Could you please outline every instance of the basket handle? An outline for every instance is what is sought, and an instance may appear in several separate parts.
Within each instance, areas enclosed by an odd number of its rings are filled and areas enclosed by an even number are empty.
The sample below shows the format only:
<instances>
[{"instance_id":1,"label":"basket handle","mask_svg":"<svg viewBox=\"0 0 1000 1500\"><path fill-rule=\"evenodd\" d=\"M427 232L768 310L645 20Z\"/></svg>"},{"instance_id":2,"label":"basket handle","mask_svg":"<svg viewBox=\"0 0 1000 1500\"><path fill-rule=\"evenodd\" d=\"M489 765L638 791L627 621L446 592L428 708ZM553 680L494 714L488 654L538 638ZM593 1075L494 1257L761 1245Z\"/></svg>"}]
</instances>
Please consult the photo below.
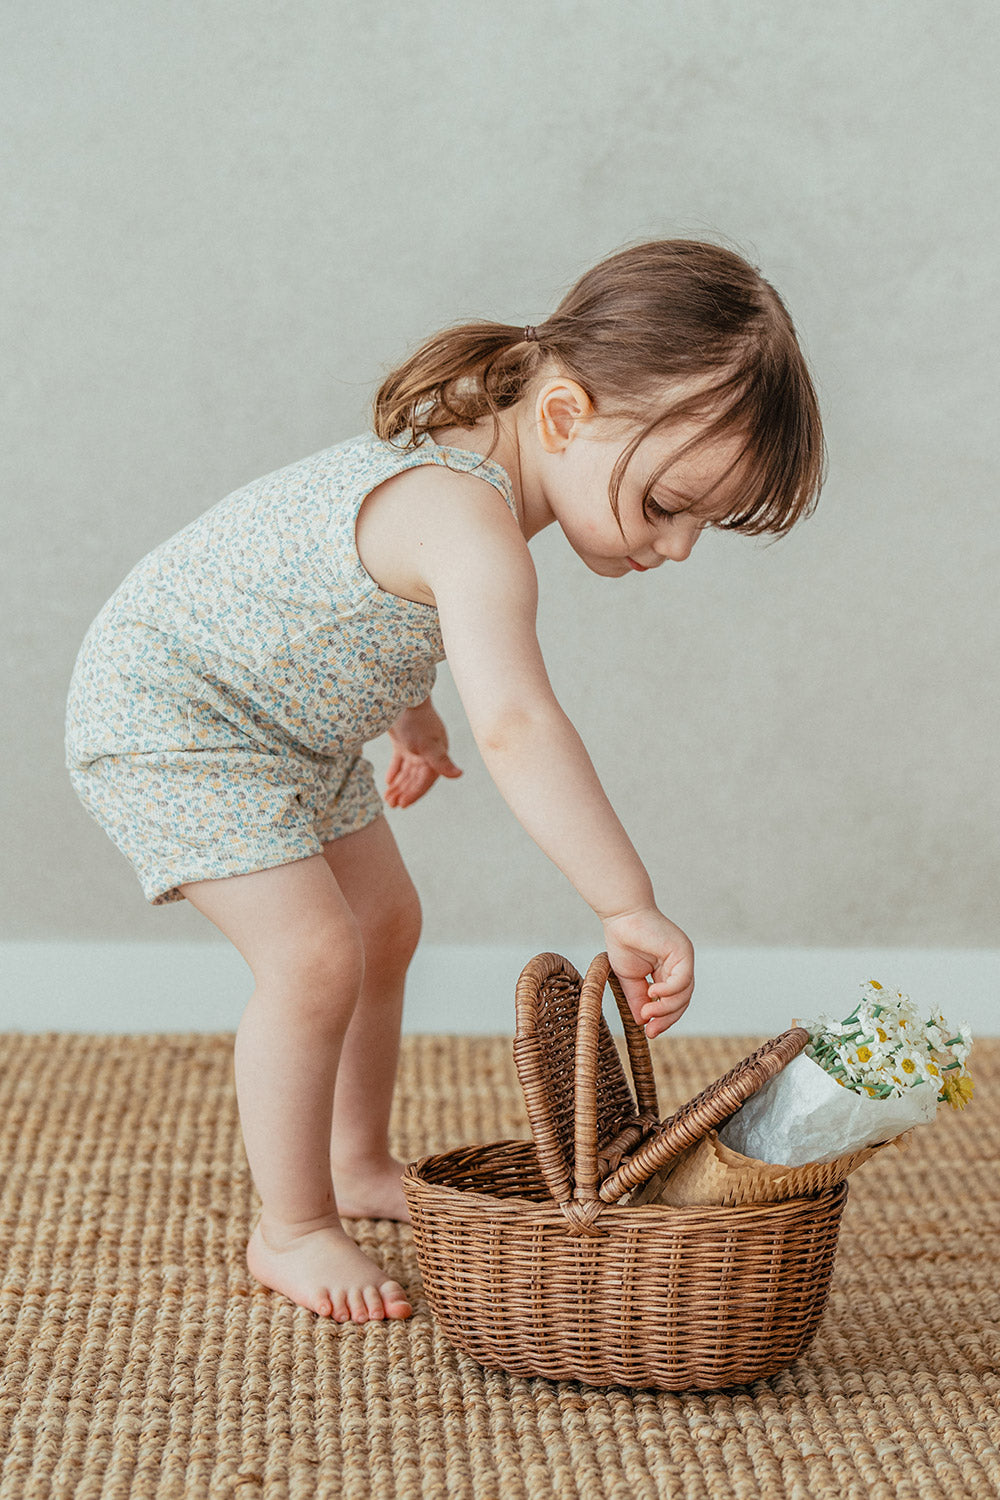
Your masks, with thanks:
<instances>
[{"instance_id":1,"label":"basket handle","mask_svg":"<svg viewBox=\"0 0 1000 1500\"><path fill-rule=\"evenodd\" d=\"M629 1062L640 1116L658 1119L659 1110L652 1061L645 1033L633 1016L606 952L594 957L581 986L575 1047L574 1182L574 1202L595 1206L583 1215L590 1224L600 1211L597 1140L597 1080L599 1033L605 986L610 983L624 1027Z\"/></svg>"}]
</instances>

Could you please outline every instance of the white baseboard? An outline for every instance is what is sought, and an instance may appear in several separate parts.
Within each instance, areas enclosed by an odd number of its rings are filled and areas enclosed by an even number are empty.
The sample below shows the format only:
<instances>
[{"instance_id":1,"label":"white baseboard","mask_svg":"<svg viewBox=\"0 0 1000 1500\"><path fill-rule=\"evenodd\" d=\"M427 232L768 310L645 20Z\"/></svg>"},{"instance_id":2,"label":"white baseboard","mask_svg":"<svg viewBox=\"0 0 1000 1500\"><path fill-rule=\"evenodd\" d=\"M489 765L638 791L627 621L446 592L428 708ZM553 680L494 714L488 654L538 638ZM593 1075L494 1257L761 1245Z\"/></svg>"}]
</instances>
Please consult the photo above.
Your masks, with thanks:
<instances>
[{"instance_id":1,"label":"white baseboard","mask_svg":"<svg viewBox=\"0 0 1000 1500\"><path fill-rule=\"evenodd\" d=\"M234 1030L252 988L252 975L240 956L226 943L124 943L36 941L0 943L0 1031L41 1032L139 1033ZM968 1021L975 1036L1000 1036L1000 950L985 949L706 947L698 950L696 995L675 1034L768 1036L786 1028L796 1016L828 1012L842 1017L854 1006L860 982L873 977L909 993L917 1003L940 1009L953 1023ZM420 947L411 969L404 1023L405 1032L511 1035L514 1028L514 987L522 967L535 951L532 945L426 945ZM582 970L594 954L568 949L565 955Z\"/></svg>"}]
</instances>

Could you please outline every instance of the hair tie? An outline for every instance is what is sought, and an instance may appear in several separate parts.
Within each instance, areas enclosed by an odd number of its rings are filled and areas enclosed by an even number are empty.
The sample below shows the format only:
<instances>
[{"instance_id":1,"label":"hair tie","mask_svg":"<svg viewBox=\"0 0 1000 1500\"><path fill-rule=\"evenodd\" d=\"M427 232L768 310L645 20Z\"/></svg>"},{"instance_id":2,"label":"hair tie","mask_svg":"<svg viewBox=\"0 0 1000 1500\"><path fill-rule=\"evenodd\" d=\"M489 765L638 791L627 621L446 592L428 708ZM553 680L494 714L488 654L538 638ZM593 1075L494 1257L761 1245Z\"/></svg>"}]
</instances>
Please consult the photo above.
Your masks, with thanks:
<instances>
[{"instance_id":1,"label":"hair tie","mask_svg":"<svg viewBox=\"0 0 1000 1500\"><path fill-rule=\"evenodd\" d=\"M524 341L533 342L531 341L538 342L538 337L536 329L534 326L529 325L524 328L523 333Z\"/></svg>"}]
</instances>

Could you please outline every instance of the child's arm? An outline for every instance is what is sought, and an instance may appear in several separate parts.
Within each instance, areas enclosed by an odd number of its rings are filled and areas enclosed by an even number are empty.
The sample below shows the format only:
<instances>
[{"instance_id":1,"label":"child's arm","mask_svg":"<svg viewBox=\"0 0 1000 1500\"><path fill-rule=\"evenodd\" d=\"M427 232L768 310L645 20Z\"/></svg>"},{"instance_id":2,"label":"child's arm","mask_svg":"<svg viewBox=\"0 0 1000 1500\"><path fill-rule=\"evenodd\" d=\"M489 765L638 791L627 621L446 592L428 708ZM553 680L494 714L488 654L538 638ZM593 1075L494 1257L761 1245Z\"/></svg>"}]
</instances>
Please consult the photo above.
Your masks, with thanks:
<instances>
[{"instance_id":1,"label":"child's arm","mask_svg":"<svg viewBox=\"0 0 1000 1500\"><path fill-rule=\"evenodd\" d=\"M649 1023L647 1034L656 1037L686 1009L693 987L693 951L685 934L657 910L649 876L609 802L579 735L557 702L547 675L536 635L537 580L529 551L513 517L501 503L492 504L475 476L455 475L437 489L432 506L416 503L408 519L419 522L419 569L437 604L448 661L480 752L494 781L526 831L562 871L603 922L609 955L637 1020Z\"/></svg>"}]
</instances>

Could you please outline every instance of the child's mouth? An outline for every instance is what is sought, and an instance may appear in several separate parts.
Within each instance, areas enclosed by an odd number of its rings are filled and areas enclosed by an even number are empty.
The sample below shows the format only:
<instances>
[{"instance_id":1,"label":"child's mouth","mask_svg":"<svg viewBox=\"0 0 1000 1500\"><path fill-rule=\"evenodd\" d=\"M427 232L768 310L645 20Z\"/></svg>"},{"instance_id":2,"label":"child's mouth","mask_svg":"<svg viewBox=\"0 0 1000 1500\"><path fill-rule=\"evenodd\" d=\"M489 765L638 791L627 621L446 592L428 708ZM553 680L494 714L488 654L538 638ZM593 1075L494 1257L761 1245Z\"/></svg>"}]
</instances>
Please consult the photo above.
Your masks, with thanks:
<instances>
[{"instance_id":1,"label":"child's mouth","mask_svg":"<svg viewBox=\"0 0 1000 1500\"><path fill-rule=\"evenodd\" d=\"M637 571L648 571L648 568L640 564L630 557L627 557L626 560L631 568Z\"/></svg>"}]
</instances>

